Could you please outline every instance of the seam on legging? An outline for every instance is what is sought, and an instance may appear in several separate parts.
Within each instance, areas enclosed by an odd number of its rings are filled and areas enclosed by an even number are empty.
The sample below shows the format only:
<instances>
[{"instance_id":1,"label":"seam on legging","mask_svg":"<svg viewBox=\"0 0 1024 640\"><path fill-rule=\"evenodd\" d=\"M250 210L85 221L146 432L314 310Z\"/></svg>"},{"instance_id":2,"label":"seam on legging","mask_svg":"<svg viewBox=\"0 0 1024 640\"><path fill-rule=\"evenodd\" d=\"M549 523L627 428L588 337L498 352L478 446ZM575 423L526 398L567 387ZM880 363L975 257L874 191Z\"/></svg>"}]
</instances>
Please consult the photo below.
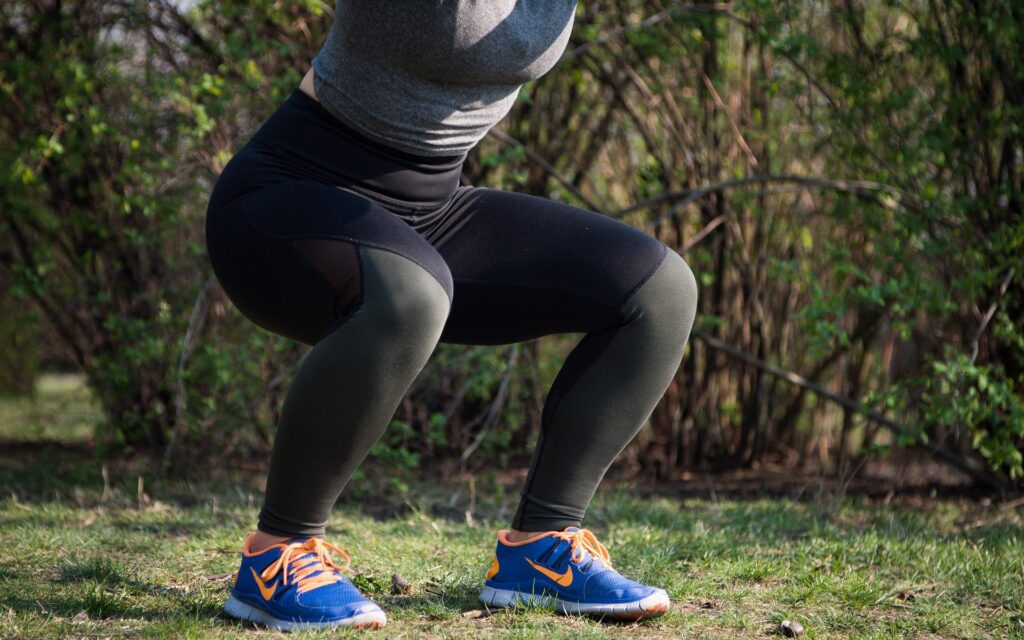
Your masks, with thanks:
<instances>
[{"instance_id":1,"label":"seam on legging","mask_svg":"<svg viewBox=\"0 0 1024 640\"><path fill-rule=\"evenodd\" d=\"M319 234L305 234L295 235L279 234L263 228L255 223L251 218L250 211L245 202L252 196L262 194L268 190L291 185L297 183L335 189L346 192L366 200L372 204L380 205L369 198L351 189L312 179L297 179L285 180L261 187L236 196L220 207L221 211L237 204L242 208L241 215L250 228L267 237L286 240L297 239L341 239L349 241L355 244L363 244L375 247L375 243L358 240L350 237ZM379 246L379 248L391 251L412 260L425 269L430 270L419 262L394 250L384 246ZM385 209L387 213L401 217Z\"/></svg>"},{"instance_id":2,"label":"seam on legging","mask_svg":"<svg viewBox=\"0 0 1024 640\"><path fill-rule=\"evenodd\" d=\"M426 203L422 204L410 201L406 201L379 193L353 183L341 185L330 185L341 190L349 191L378 204L390 212L400 217L408 215L421 215L438 211L448 206L454 197L454 192L445 200L438 203ZM388 206L400 210L398 211L391 211Z\"/></svg>"},{"instance_id":3,"label":"seam on legging","mask_svg":"<svg viewBox=\"0 0 1024 640\"><path fill-rule=\"evenodd\" d=\"M266 190L295 182L304 183L308 183L320 186L331 186L331 185L314 179L306 178L292 178L256 187L234 195L219 207L219 210L226 210L230 207L236 204L242 203L251 196L262 193Z\"/></svg>"},{"instance_id":4,"label":"seam on legging","mask_svg":"<svg viewBox=\"0 0 1024 640\"><path fill-rule=\"evenodd\" d=\"M332 292L331 306L332 314L332 323L337 320L336 311L336 301L338 292L335 286L326 275L303 254L294 244L293 239L286 242L290 250L295 255L304 263L312 269L328 287ZM362 302L360 299L360 306Z\"/></svg>"},{"instance_id":5,"label":"seam on legging","mask_svg":"<svg viewBox=\"0 0 1024 640\"><path fill-rule=\"evenodd\" d=\"M404 211L409 214L443 208L449 204L454 192L445 200L437 203L432 202L424 203L413 201L409 201L386 195L359 185L357 180L322 172L314 167L303 167L304 172L308 173L313 180L299 180L315 182L326 186L349 191L382 205L386 204ZM262 138L254 135L252 139L256 145L285 163L294 163L297 158L300 162L309 160L303 156L296 158L296 154ZM374 149L372 153L379 153L381 149ZM340 179L343 183L336 183Z\"/></svg>"},{"instance_id":6,"label":"seam on legging","mask_svg":"<svg viewBox=\"0 0 1024 640\"><path fill-rule=\"evenodd\" d=\"M251 196L261 193L267 189L298 183L304 183L346 191L364 199L377 206L381 206L370 199L353 191L313 180L305 179L295 179L280 182L266 186L239 196L231 200L229 204L238 203L242 208L242 218L251 229L264 236L280 240L305 239L332 239L348 241L353 244L362 245L376 248L396 254L413 262L431 274L441 285L449 299L449 305L453 300L453 294L449 295L443 279L435 270L412 257L390 247L377 243L342 235L332 234L306 234L292 235L278 234L262 228L254 222L243 199L247 200ZM390 215L398 215L384 209Z\"/></svg>"},{"instance_id":7,"label":"seam on legging","mask_svg":"<svg viewBox=\"0 0 1024 640\"><path fill-rule=\"evenodd\" d=\"M540 499L528 494L525 490L522 495L527 501L528 501L551 512L567 509L573 509L573 507L566 505L560 505ZM585 515L585 509L584 513L579 515L570 514L569 516L561 515L559 517L565 520L572 520L578 522L582 520Z\"/></svg>"},{"instance_id":8,"label":"seam on legging","mask_svg":"<svg viewBox=\"0 0 1024 640\"><path fill-rule=\"evenodd\" d=\"M335 318L325 331L318 337L317 342L321 341L344 325L363 305L365 301L365 281L364 279L365 267L362 262L362 257L360 245L356 244L354 245L359 265L359 275L360 281L359 285L360 291L360 299L359 304L353 306L344 314Z\"/></svg>"},{"instance_id":9,"label":"seam on legging","mask_svg":"<svg viewBox=\"0 0 1024 640\"><path fill-rule=\"evenodd\" d=\"M432 268L406 254L381 244L338 234L309 233L293 235L277 234L258 227L247 215L244 220L253 230L260 234L277 240L322 239L347 241L352 244L375 248L392 253L409 260L431 274L442 287L449 299L450 305L453 297L449 295L442 279Z\"/></svg>"},{"instance_id":10,"label":"seam on legging","mask_svg":"<svg viewBox=\"0 0 1024 640\"><path fill-rule=\"evenodd\" d=\"M639 282L623 299L618 306L618 310L621 312L631 299L650 278L664 262L667 258L669 247L664 243L659 241L662 248L661 256L653 268L651 268Z\"/></svg>"},{"instance_id":11,"label":"seam on legging","mask_svg":"<svg viewBox=\"0 0 1024 640\"><path fill-rule=\"evenodd\" d=\"M513 527L517 529L521 527L525 514L525 503L529 500L528 496L535 481L536 477L536 467L532 466L528 471L529 481L520 493L520 504L514 517ZM542 421L541 427L538 434L539 440L537 445L538 449L536 457L538 467L543 455L543 449L546 442L545 432L546 428Z\"/></svg>"},{"instance_id":12,"label":"seam on legging","mask_svg":"<svg viewBox=\"0 0 1024 640\"><path fill-rule=\"evenodd\" d=\"M359 244L354 245L354 250L356 254L356 259L359 269L359 278L360 304L358 305L360 308L365 300L365 272L366 268L364 262L363 249Z\"/></svg>"}]
</instances>

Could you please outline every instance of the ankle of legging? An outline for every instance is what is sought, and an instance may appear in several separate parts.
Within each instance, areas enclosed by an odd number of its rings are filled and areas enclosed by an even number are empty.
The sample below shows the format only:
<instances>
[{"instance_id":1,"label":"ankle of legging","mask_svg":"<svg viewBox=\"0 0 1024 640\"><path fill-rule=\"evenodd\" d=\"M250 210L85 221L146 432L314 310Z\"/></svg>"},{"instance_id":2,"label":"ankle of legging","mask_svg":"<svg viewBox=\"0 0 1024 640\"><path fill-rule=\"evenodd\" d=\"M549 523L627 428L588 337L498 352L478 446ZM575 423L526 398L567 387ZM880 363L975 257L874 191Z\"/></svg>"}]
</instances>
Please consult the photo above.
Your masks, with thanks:
<instances>
[{"instance_id":1,"label":"ankle of legging","mask_svg":"<svg viewBox=\"0 0 1024 640\"><path fill-rule=\"evenodd\" d=\"M326 520L319 522L304 521L279 513L265 504L261 508L257 525L257 530L273 535L287 537L324 537L326 530Z\"/></svg>"},{"instance_id":2,"label":"ankle of legging","mask_svg":"<svg viewBox=\"0 0 1024 640\"><path fill-rule=\"evenodd\" d=\"M584 514L581 510L564 505L559 505L541 500L524 492L521 498L519 506L511 524L512 528L519 531L530 532L561 531L570 526L580 527Z\"/></svg>"}]
</instances>

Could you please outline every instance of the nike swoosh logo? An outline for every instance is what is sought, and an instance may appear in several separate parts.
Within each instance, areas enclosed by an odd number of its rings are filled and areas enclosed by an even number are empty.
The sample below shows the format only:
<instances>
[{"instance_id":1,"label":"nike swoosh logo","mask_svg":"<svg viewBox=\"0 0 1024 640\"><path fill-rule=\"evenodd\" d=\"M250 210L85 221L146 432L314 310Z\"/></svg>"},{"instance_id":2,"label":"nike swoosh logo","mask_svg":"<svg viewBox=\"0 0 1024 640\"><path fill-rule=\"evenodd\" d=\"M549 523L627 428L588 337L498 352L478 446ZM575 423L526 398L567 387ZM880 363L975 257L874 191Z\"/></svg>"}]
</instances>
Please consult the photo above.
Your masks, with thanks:
<instances>
[{"instance_id":1,"label":"nike swoosh logo","mask_svg":"<svg viewBox=\"0 0 1024 640\"><path fill-rule=\"evenodd\" d=\"M559 585L565 587L569 587L573 581L573 575L571 565L568 565L565 572L561 574L536 564L529 559L525 559L528 564L536 570L555 582Z\"/></svg>"},{"instance_id":2,"label":"nike swoosh logo","mask_svg":"<svg viewBox=\"0 0 1024 640\"><path fill-rule=\"evenodd\" d=\"M278 585L276 581L272 586L268 587L258 575L254 568L250 567L253 577L256 582L261 594L265 601L269 601L275 592Z\"/></svg>"}]
</instances>

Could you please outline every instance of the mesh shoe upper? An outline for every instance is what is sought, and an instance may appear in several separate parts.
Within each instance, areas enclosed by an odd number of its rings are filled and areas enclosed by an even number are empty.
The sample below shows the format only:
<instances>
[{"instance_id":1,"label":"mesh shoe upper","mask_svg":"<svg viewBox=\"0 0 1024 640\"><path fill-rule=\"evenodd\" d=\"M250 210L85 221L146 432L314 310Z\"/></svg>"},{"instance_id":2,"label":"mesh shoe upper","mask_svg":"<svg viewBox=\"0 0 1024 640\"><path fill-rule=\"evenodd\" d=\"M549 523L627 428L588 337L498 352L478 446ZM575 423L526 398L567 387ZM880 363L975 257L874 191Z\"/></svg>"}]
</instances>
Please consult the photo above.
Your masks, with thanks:
<instances>
[{"instance_id":1,"label":"mesh shoe upper","mask_svg":"<svg viewBox=\"0 0 1024 640\"><path fill-rule=\"evenodd\" d=\"M318 538L298 538L282 544L274 545L258 553L250 552L251 535L244 545L241 563L232 593L236 598L266 611L276 618L292 622L341 620L361 613L378 610L378 606L365 598L343 573L348 567L348 557L341 549ZM331 557L331 550L344 558L344 565L336 564Z\"/></svg>"},{"instance_id":2,"label":"mesh shoe upper","mask_svg":"<svg viewBox=\"0 0 1024 640\"><path fill-rule=\"evenodd\" d=\"M505 536L505 530L499 533L494 562L488 574L486 585L493 588L535 594L548 594L564 600L582 603L615 603L636 601L656 593L659 589L626 579L613 568L607 551L589 530L569 526L565 531L546 532L521 543L510 543Z\"/></svg>"}]
</instances>

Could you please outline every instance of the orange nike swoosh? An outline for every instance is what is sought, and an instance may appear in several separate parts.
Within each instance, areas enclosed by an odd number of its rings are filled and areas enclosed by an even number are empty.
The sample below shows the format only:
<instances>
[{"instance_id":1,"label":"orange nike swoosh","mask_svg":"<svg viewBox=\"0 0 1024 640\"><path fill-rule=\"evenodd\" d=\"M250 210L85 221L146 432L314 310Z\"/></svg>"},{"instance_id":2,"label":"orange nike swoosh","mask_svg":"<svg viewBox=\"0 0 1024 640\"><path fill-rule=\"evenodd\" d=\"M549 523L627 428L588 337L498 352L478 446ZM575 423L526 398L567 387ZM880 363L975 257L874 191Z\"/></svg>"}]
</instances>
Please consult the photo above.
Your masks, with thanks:
<instances>
[{"instance_id":1,"label":"orange nike swoosh","mask_svg":"<svg viewBox=\"0 0 1024 640\"><path fill-rule=\"evenodd\" d=\"M275 592L277 587L276 581L269 589L265 584L254 569L255 568L250 567L253 577L256 582L259 589L265 601L269 601Z\"/></svg>"},{"instance_id":2,"label":"orange nike swoosh","mask_svg":"<svg viewBox=\"0 0 1024 640\"><path fill-rule=\"evenodd\" d=\"M561 586L568 587L572 584L573 576L571 565L567 566L566 570L562 575L556 572L536 564L530 560L526 559L527 562L535 569Z\"/></svg>"}]
</instances>

